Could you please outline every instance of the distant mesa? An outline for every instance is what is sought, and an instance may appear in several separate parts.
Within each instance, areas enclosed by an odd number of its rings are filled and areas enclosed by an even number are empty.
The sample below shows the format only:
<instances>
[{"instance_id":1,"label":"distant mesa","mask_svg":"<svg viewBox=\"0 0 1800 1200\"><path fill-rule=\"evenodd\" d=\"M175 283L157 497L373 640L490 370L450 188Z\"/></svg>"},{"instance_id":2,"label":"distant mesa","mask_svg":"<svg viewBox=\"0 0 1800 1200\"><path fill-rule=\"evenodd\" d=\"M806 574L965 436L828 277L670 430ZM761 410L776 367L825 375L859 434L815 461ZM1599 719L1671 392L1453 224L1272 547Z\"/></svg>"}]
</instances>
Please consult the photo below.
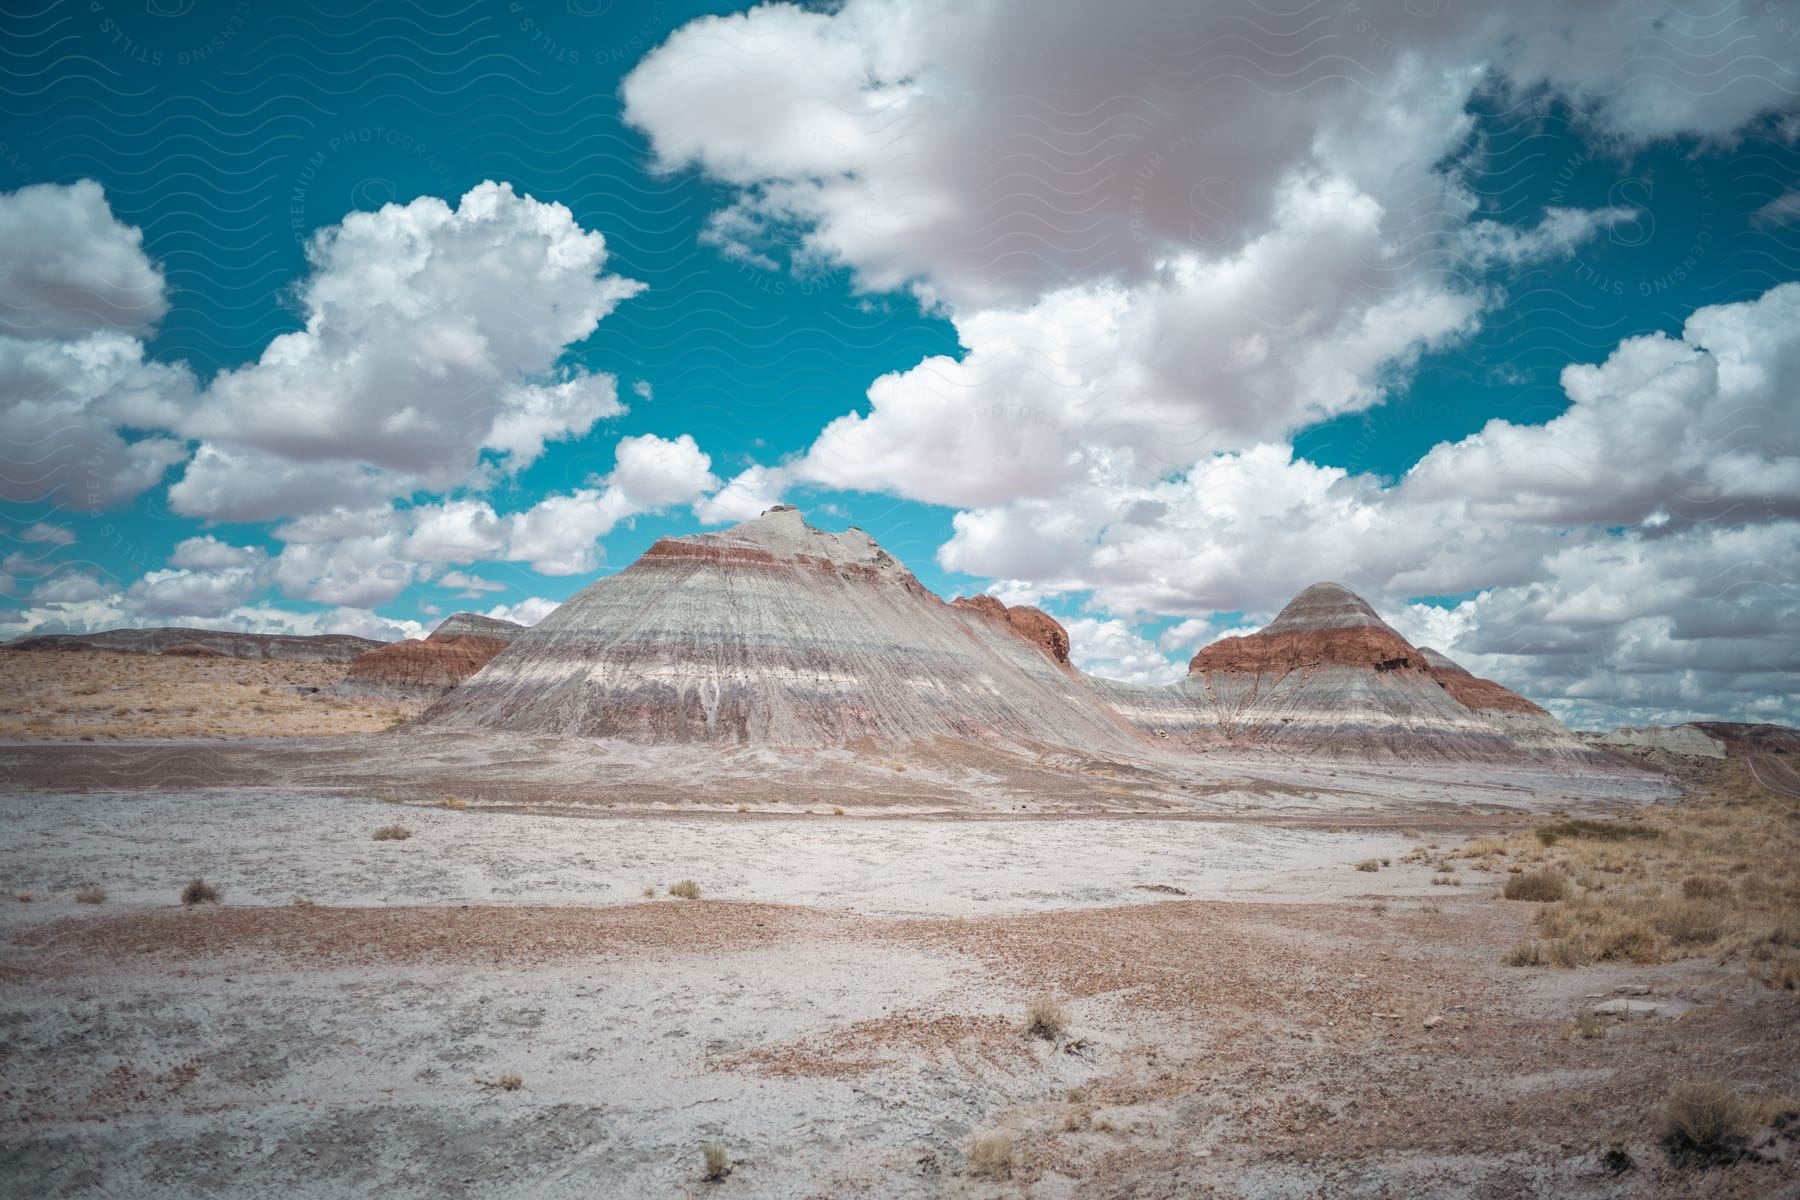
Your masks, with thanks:
<instances>
[{"instance_id":1,"label":"distant mesa","mask_svg":"<svg viewBox=\"0 0 1800 1200\"><path fill-rule=\"evenodd\" d=\"M427 638L380 645L353 660L344 680L333 690L342 695L378 695L398 699L431 700L445 694L482 669L527 627L519 624L469 612L456 612L445 619Z\"/></svg>"},{"instance_id":2,"label":"distant mesa","mask_svg":"<svg viewBox=\"0 0 1800 1200\"><path fill-rule=\"evenodd\" d=\"M125 653L190 657L218 657L347 663L384 642L345 634L309 635L274 635L169 627L138 629L122 629L76 634L43 634L20 638L6 644L7 650L102 650Z\"/></svg>"},{"instance_id":3,"label":"distant mesa","mask_svg":"<svg viewBox=\"0 0 1800 1200\"><path fill-rule=\"evenodd\" d=\"M1437 651L1411 645L1359 596L1337 583L1306 588L1262 631L1213 643L1195 654L1186 680L1160 688L1091 678L1072 667L1066 629L1042 611L980 595L945 603L860 529L834 534L811 527L792 506L781 505L729 530L659 540L629 567L582 590L422 714L422 725L666 742L815 747L871 742L991 742L1113 756L1237 749L1345 757L1471 760L1532 758L1598 765L1614 761L1572 736L1552 714L1494 682L1477 678Z\"/></svg>"}]
</instances>

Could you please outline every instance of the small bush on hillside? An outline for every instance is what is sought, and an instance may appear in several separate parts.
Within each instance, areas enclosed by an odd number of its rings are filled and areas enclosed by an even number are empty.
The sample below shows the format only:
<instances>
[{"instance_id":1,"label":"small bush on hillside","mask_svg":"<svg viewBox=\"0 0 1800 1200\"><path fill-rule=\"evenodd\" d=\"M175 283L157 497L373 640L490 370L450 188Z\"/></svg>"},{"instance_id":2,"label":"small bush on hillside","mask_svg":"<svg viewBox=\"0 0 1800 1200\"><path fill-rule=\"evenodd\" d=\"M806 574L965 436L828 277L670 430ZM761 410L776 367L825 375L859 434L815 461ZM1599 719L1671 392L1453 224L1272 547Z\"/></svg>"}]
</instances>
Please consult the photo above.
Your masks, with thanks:
<instances>
[{"instance_id":1,"label":"small bush on hillside","mask_svg":"<svg viewBox=\"0 0 1800 1200\"><path fill-rule=\"evenodd\" d=\"M1369 858L1361 861L1355 864L1355 869L1362 872L1379 872L1381 865L1380 860L1373 858Z\"/></svg>"},{"instance_id":2,"label":"small bush on hillside","mask_svg":"<svg viewBox=\"0 0 1800 1200\"><path fill-rule=\"evenodd\" d=\"M977 1137L972 1143L967 1154L969 1168L974 1174L995 1179L1004 1179L1010 1177L1014 1165L1015 1151L1013 1139L1002 1132Z\"/></svg>"},{"instance_id":3,"label":"small bush on hillside","mask_svg":"<svg viewBox=\"0 0 1800 1200\"><path fill-rule=\"evenodd\" d=\"M220 899L220 892L200 878L194 878L185 885L180 894L181 903L188 906L204 903L217 903Z\"/></svg>"},{"instance_id":4,"label":"small bush on hillside","mask_svg":"<svg viewBox=\"0 0 1800 1200\"><path fill-rule=\"evenodd\" d=\"M668 891L670 895L689 900L695 900L700 898L701 890L698 884L690 879L683 879L669 886Z\"/></svg>"},{"instance_id":5,"label":"small bush on hillside","mask_svg":"<svg viewBox=\"0 0 1800 1200\"><path fill-rule=\"evenodd\" d=\"M391 824L376 829L372 835L373 840L380 841L394 841L407 839L412 835L408 829L398 824Z\"/></svg>"},{"instance_id":6,"label":"small bush on hillside","mask_svg":"<svg viewBox=\"0 0 1800 1200\"><path fill-rule=\"evenodd\" d=\"M75 893L75 898L78 903L87 904L100 904L105 902L107 898L107 892L104 887L96 884L80 887Z\"/></svg>"},{"instance_id":7,"label":"small bush on hillside","mask_svg":"<svg viewBox=\"0 0 1800 1200\"><path fill-rule=\"evenodd\" d=\"M1030 1035L1052 1040L1060 1036L1069 1026L1069 1017L1065 1006L1050 996L1041 996L1031 1002L1027 1013L1026 1032Z\"/></svg>"},{"instance_id":8,"label":"small bush on hillside","mask_svg":"<svg viewBox=\"0 0 1800 1200\"><path fill-rule=\"evenodd\" d=\"M704 1169L703 1178L708 1181L720 1181L731 1172L728 1153L723 1145L715 1142L709 1142L702 1147Z\"/></svg>"}]
</instances>

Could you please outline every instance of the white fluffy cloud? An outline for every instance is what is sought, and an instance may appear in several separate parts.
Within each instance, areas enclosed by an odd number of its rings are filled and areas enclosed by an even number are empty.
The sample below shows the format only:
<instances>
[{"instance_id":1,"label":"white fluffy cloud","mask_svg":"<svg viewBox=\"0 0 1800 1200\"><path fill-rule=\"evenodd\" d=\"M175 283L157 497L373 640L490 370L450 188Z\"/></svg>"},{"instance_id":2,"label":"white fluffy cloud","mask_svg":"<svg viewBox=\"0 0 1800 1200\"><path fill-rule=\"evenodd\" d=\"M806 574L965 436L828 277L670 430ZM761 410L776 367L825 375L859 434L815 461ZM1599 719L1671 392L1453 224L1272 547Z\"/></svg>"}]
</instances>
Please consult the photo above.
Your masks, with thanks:
<instances>
[{"instance_id":1,"label":"white fluffy cloud","mask_svg":"<svg viewBox=\"0 0 1800 1200\"><path fill-rule=\"evenodd\" d=\"M1800 91L1800 47L1761 0L1730 0L1699 23L1652 6L1533 0L1497 8L1381 0L1279 13L1254 4L1033 5L1021 0L850 0L826 12L780 3L687 24L625 80L626 109L667 169L698 168L730 189L704 239L745 260L847 266L869 290L907 289L953 322L962 350L874 380L864 409L837 418L783 474L797 482L890 493L961 509L939 563L1029 593L1082 595L1100 615L1078 621L1087 661L1142 679L1216 629L1208 613L1268 614L1307 582L1336 576L1392 611L1410 597L1487 591L1480 612L1565 576L1558 555L1607 555L1627 541L1667 547L1793 516L1795 486L1793 293L1697 313L1680 339L1628 339L1607 363L1568 371L1569 413L1541 428L1495 422L1476 437L1435 450L1396 486L1295 460L1288 441L1298 428L1381 402L1423 353L1463 339L1503 297L1508 271L1568 254L1634 210L1549 208L1522 225L1486 218L1468 182L1481 163L1468 104L1483 93L1511 105L1566 99L1593 136L1628 144L1677 135L1727 141L1759 115L1792 108ZM1112 622L1148 612L1192 615L1154 646ZM1662 591L1663 615L1692 624L1704 600ZM1518 660L1514 680L1543 674L1543 663ZM1439 641L1469 630L1445 617Z\"/></svg>"},{"instance_id":2,"label":"white fluffy cloud","mask_svg":"<svg viewBox=\"0 0 1800 1200\"><path fill-rule=\"evenodd\" d=\"M203 441L193 464L169 492L177 512L236 520L282 517L471 483L484 448L515 470L537 459L548 441L585 434L599 419L622 412L613 378L562 365L563 354L642 284L603 272L607 254L602 235L581 229L565 206L518 195L508 185L485 182L469 191L455 208L432 196L352 215L317 234L308 247L310 273L298 289L306 327L271 341L257 363L220 375L179 423L182 432Z\"/></svg>"},{"instance_id":3,"label":"white fluffy cloud","mask_svg":"<svg viewBox=\"0 0 1800 1200\"><path fill-rule=\"evenodd\" d=\"M53 503L94 510L127 499L156 484L168 468L185 456L181 442L164 436L123 436L121 429L148 430L164 426L193 395L194 381L186 368L145 361L141 339L168 310L162 274L142 251L140 231L115 219L98 184L86 180L69 186L45 184L0 194L0 444L7 448L0 474L0 500Z\"/></svg>"},{"instance_id":4,"label":"white fluffy cloud","mask_svg":"<svg viewBox=\"0 0 1800 1200\"><path fill-rule=\"evenodd\" d=\"M1470 158L1468 101L1481 89L1550 89L1574 101L1601 131L1634 139L1686 132L1718 137L1800 93L1800 48L1777 40L1779 21L1758 0L1736 0L1704 23L1667 21L1653 9L1534 0L1497 9L1385 0L1276 14L1256 4L1035 5L1022 0L852 0L826 13L779 3L684 25L624 81L627 117L645 130L665 168L696 167L734 189L707 239L753 262L787 247L796 263L846 264L870 290L909 288L954 320L964 352L883 377L869 389L869 410L833 421L795 471L799 479L965 507L1057 493L1094 476L1141 481L1378 401L1421 353L1469 333L1498 295L1481 281L1486 270L1561 255L1632 211L1551 208L1525 230L1482 218L1459 164Z\"/></svg>"},{"instance_id":5,"label":"white fluffy cloud","mask_svg":"<svg viewBox=\"0 0 1800 1200\"><path fill-rule=\"evenodd\" d=\"M1144 638L1130 625L1116 618L1106 619L1083 617L1064 623L1070 638L1070 658L1081 670L1107 678L1138 684L1157 685L1175 682L1185 675L1184 665L1167 660L1154 643Z\"/></svg>"},{"instance_id":6,"label":"white fluffy cloud","mask_svg":"<svg viewBox=\"0 0 1800 1200\"><path fill-rule=\"evenodd\" d=\"M559 602L535 596L510 605L498 605L488 610L485 615L498 619L511 621L523 625L531 626L538 623L559 607Z\"/></svg>"},{"instance_id":7,"label":"white fluffy cloud","mask_svg":"<svg viewBox=\"0 0 1800 1200\"><path fill-rule=\"evenodd\" d=\"M781 501L783 493L789 482L788 472L781 468L770 468L753 465L733 477L715 493L695 503L694 512L703 524L736 523L754 518Z\"/></svg>"},{"instance_id":8,"label":"white fluffy cloud","mask_svg":"<svg viewBox=\"0 0 1800 1200\"><path fill-rule=\"evenodd\" d=\"M37 522L19 532L18 537L20 541L56 546L72 545L77 540L75 534L67 528L46 522Z\"/></svg>"}]
</instances>

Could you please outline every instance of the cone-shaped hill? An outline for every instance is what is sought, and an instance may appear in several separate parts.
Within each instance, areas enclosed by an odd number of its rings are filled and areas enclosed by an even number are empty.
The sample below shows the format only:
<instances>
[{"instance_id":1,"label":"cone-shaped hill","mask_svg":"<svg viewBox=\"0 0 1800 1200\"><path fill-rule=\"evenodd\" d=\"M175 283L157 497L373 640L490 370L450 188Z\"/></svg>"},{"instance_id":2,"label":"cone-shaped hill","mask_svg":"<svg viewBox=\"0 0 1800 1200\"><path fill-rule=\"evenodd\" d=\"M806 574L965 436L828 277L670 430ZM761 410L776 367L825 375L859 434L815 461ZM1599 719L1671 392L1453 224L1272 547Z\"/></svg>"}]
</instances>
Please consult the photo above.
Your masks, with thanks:
<instances>
[{"instance_id":1,"label":"cone-shaped hill","mask_svg":"<svg viewBox=\"0 0 1800 1200\"><path fill-rule=\"evenodd\" d=\"M1087 683L1066 664L1067 636L1052 619L986 601L946 604L859 529L833 534L813 528L791 507L779 506L727 531L660 540L630 567L579 592L420 718L431 725L624 738L650 742L716 741L789 746L832 745L858 741L999 740L1084 748L1112 754L1141 752L1144 740L1095 698Z\"/></svg>"},{"instance_id":2,"label":"cone-shaped hill","mask_svg":"<svg viewBox=\"0 0 1800 1200\"><path fill-rule=\"evenodd\" d=\"M1186 680L1161 689L1107 686L1104 693L1127 718L1151 733L1201 745L1258 746L1352 757L1482 759L1533 756L1597 763L1597 755L1567 731L1554 716L1497 684L1474 677L1443 655L1412 646L1360 597L1339 583L1321 582L1304 589L1265 628L1251 635L1223 638L1194 654Z\"/></svg>"},{"instance_id":3,"label":"cone-shaped hill","mask_svg":"<svg viewBox=\"0 0 1800 1200\"><path fill-rule=\"evenodd\" d=\"M1140 756L1222 747L1377 758L1600 760L1547 713L1496 684L1473 677L1440 655L1413 647L1362 599L1337 583L1307 587L1265 630L1216 642L1195 654L1187 680L1164 687L1134 686L1085 676L1069 664L1067 631L1036 608L1007 607L988 596L946 604L859 529L833 534L810 527L792 507L780 506L729 530L660 540L627 569L583 589L420 717L429 726L679 742L815 747L860 742L994 741L1064 748L1101 757Z\"/></svg>"}]
</instances>

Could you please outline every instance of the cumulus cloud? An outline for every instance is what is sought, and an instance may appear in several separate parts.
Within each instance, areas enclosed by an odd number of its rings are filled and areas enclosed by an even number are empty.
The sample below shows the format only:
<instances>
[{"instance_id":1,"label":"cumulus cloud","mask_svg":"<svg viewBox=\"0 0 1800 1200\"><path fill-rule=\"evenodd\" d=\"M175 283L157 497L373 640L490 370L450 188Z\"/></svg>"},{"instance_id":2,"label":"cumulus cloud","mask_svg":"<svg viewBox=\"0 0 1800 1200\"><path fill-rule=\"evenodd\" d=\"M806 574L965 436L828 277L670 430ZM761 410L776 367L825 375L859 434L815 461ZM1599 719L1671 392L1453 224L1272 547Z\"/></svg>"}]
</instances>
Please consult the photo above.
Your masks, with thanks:
<instances>
[{"instance_id":1,"label":"cumulus cloud","mask_svg":"<svg viewBox=\"0 0 1800 1200\"><path fill-rule=\"evenodd\" d=\"M1106 678L1145 685L1157 685L1175 682L1185 675L1185 665L1168 661L1155 645L1141 636L1132 626L1121 620L1084 617L1063 623L1070 636L1070 658L1083 671Z\"/></svg>"},{"instance_id":2,"label":"cumulus cloud","mask_svg":"<svg viewBox=\"0 0 1800 1200\"><path fill-rule=\"evenodd\" d=\"M1761 111L1793 102L1800 52L1744 57L1745 38L1775 31L1767 11L1745 0L1705 27L1668 27L1643 11L1537 2L1489 12L1379 0L1339 12L1148 3L1122 13L1088 6L934 0L854 0L828 13L779 4L687 24L624 81L627 117L646 131L664 168L696 167L733 188L709 235L742 256L788 248L796 266L845 264L872 290L908 288L953 320L963 350L875 380L865 410L832 421L792 471L796 480L971 508L1123 479L1144 484L1219 452L1285 438L1303 426L1378 403L1424 353L1468 335L1500 296L1489 273L1569 252L1634 210L1549 208L1528 228L1481 218L1466 179L1471 99L1484 90L1553 89L1579 102L1588 122L1626 140L1687 133L1722 137ZM1657 48L1655 57L1618 56L1614 43ZM1681 87L1701 76L1712 82L1703 96Z\"/></svg>"},{"instance_id":3,"label":"cumulus cloud","mask_svg":"<svg viewBox=\"0 0 1800 1200\"><path fill-rule=\"evenodd\" d=\"M529 626L537 624L560 606L560 602L533 596L512 605L498 605L488 610L485 615L498 619L511 621L523 625Z\"/></svg>"},{"instance_id":4,"label":"cumulus cloud","mask_svg":"<svg viewBox=\"0 0 1800 1200\"><path fill-rule=\"evenodd\" d=\"M1790 293L1697 313L1679 338L1628 339L1606 363L1572 367L1563 380L1570 411L1543 428L1495 422L1474 438L1438 448L1395 485L1295 459L1295 430L1380 403L1424 355L1474 332L1521 267L1567 255L1635 210L1554 208L1503 223L1482 212L1471 184L1482 162L1470 101L1567 102L1591 137L1624 147L1678 135L1722 142L1800 96L1800 44L1784 38L1773 6L1730 0L1703 22L1670 21L1655 7L1529 1L1500 8L1376 0L1340 9L1162 3L1116 7L937 0L851 0L825 12L779 3L686 24L624 81L626 107L666 170L699 169L729 190L704 239L747 262L846 267L867 290L906 289L953 323L961 349L875 379L863 407L828 423L805 455L779 469L793 482L890 493L960 509L938 562L1027 594L1079 596L1094 607L1091 662L1137 677L1214 629L1211 613L1269 614L1307 582L1336 576L1394 612L1412 597L1485 593L1481 614L1556 577L1558 554L1610 554L1621 539L1670 546L1792 516L1795 466ZM1155 645L1133 643L1106 622L1155 612L1190 617ZM1666 593L1660 604L1692 625L1697 598ZM1448 617L1432 630L1441 642L1466 630Z\"/></svg>"},{"instance_id":5,"label":"cumulus cloud","mask_svg":"<svg viewBox=\"0 0 1800 1200\"><path fill-rule=\"evenodd\" d=\"M452 569L444 574L435 581L441 586L457 590L459 599L477 599L486 593L504 591L507 585L472 574Z\"/></svg>"},{"instance_id":6,"label":"cumulus cloud","mask_svg":"<svg viewBox=\"0 0 1800 1200\"><path fill-rule=\"evenodd\" d=\"M20 531L17 535L20 541L56 546L64 546L74 544L77 539L75 534L67 528L46 522L37 522Z\"/></svg>"},{"instance_id":7,"label":"cumulus cloud","mask_svg":"<svg viewBox=\"0 0 1800 1200\"><path fill-rule=\"evenodd\" d=\"M36 185L0 195L0 443L8 447L0 479L0 500L54 503L95 510L129 498L158 483L168 468L186 456L182 442L165 436L125 436L121 431L163 428L191 400L195 383L186 368L146 361L142 341L168 309L162 273L143 252L140 231L116 220L98 183L82 181L72 185Z\"/></svg>"},{"instance_id":8,"label":"cumulus cloud","mask_svg":"<svg viewBox=\"0 0 1800 1200\"><path fill-rule=\"evenodd\" d=\"M726 524L750 520L782 501L782 495L789 482L788 473L780 468L769 468L753 465L733 477L715 493L696 502L693 510L703 524Z\"/></svg>"},{"instance_id":9,"label":"cumulus cloud","mask_svg":"<svg viewBox=\"0 0 1800 1200\"><path fill-rule=\"evenodd\" d=\"M297 289L306 327L273 340L256 363L220 375L180 422L180 431L203 441L193 465L170 490L171 503L181 513L239 520L296 515L471 482L484 449L513 471L537 460L548 441L585 434L598 420L621 412L614 379L560 363L567 348L587 337L614 307L644 285L606 273L603 235L581 229L565 206L518 195L508 185L486 182L470 190L454 208L434 196L351 215L318 233L308 247L310 273Z\"/></svg>"},{"instance_id":10,"label":"cumulus cloud","mask_svg":"<svg viewBox=\"0 0 1800 1200\"><path fill-rule=\"evenodd\" d=\"M692 502L719 485L710 471L711 459L698 447L691 435L683 434L671 440L652 435L621 438L615 450L615 469L606 477L608 486L620 492L634 504L650 509Z\"/></svg>"}]
</instances>

